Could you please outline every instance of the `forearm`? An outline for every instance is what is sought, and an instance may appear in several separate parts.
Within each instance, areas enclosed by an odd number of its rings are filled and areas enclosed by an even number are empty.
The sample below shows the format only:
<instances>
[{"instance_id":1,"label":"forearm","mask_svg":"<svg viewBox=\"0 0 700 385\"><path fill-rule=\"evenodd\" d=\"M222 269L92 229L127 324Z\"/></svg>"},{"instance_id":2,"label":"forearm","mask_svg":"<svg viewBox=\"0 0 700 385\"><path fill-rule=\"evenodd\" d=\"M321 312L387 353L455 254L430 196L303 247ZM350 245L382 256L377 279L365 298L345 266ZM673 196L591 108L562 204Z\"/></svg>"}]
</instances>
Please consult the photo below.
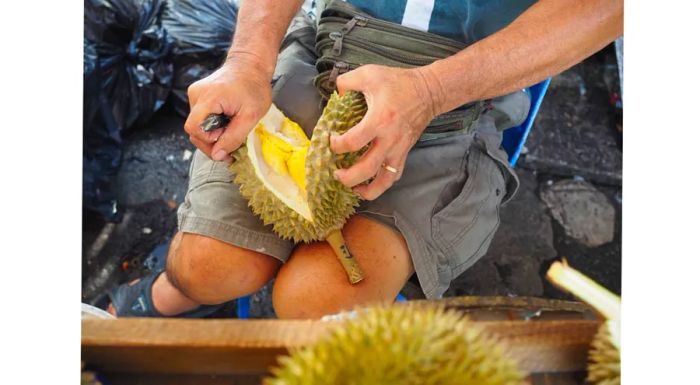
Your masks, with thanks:
<instances>
[{"instance_id":1,"label":"forearm","mask_svg":"<svg viewBox=\"0 0 700 385\"><path fill-rule=\"evenodd\" d=\"M528 86L561 72L601 49L623 33L623 0L540 0L504 29L470 46L454 56L436 62L420 69L432 98L434 112L440 114L469 102L500 96Z\"/></svg>"},{"instance_id":2,"label":"forearm","mask_svg":"<svg viewBox=\"0 0 700 385\"><path fill-rule=\"evenodd\" d=\"M227 56L226 64L242 65L249 68L254 68L261 71L265 77L271 78L275 67L278 51L285 33L292 19L303 3L303 0L246 0L241 2L237 22L236 32L230 49Z\"/></svg>"}]
</instances>

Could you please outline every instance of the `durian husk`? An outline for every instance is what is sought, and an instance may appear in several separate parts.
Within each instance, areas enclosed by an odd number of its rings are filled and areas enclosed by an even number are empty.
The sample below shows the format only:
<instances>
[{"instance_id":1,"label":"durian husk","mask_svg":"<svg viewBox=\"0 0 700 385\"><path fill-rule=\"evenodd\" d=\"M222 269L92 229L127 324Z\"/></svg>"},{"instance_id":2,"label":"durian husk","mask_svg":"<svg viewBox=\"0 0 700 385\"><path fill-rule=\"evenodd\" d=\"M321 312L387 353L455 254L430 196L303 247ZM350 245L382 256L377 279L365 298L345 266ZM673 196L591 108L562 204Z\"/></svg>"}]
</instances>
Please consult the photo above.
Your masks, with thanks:
<instances>
[{"instance_id":1,"label":"durian husk","mask_svg":"<svg viewBox=\"0 0 700 385\"><path fill-rule=\"evenodd\" d=\"M588 370L587 381L593 384L600 385L619 385L621 381L620 366L620 352L613 343L607 323L604 323L599 329L592 342L588 355Z\"/></svg>"},{"instance_id":2,"label":"durian husk","mask_svg":"<svg viewBox=\"0 0 700 385\"><path fill-rule=\"evenodd\" d=\"M565 260L561 262L554 262L547 272L546 276L554 284L560 288L570 292L580 299L588 304L607 320L600 327L591 344L588 355L588 375L587 380L593 385L620 385L620 309L621 305L620 298L583 274L569 266Z\"/></svg>"},{"instance_id":3,"label":"durian husk","mask_svg":"<svg viewBox=\"0 0 700 385\"><path fill-rule=\"evenodd\" d=\"M271 192L265 188L264 184L257 178L246 146L242 146L232 154L234 161L229 169L235 174L234 181L239 187L241 195L246 199L253 212L267 225L272 225L272 230L282 238L296 243L328 240L347 273L351 283L356 283L362 280L364 276L359 266L342 239L340 230L359 204L359 197L350 189L335 179L333 175L337 169L349 167L357 161L364 151L341 154L336 154L330 150L330 135L341 135L361 121L367 109L364 97L360 92L348 91L341 97L335 92L329 100L313 131L305 163L306 196L314 221L308 220L285 204Z\"/></svg>"},{"instance_id":4,"label":"durian husk","mask_svg":"<svg viewBox=\"0 0 700 385\"><path fill-rule=\"evenodd\" d=\"M504 349L495 338L488 335L462 314L438 307L423 308L401 305L394 305L358 310L356 319L347 321L315 344L292 351L290 356L284 356L279 361L279 366L272 370L273 377L264 380L265 385L319 385L323 384L346 385L371 385L380 384L423 385L452 384L475 385L519 385L524 383L524 377L517 367L517 363L504 355Z\"/></svg>"}]
</instances>

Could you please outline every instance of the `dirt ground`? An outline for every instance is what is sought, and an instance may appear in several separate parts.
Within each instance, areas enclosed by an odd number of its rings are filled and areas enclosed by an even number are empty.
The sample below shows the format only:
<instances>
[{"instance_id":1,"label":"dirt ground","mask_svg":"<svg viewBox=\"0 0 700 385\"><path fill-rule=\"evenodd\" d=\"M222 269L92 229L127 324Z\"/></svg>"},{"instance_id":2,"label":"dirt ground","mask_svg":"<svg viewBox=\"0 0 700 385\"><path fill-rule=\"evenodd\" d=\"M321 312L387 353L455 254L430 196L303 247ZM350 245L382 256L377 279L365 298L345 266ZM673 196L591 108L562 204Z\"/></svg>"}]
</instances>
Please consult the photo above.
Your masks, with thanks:
<instances>
[{"instance_id":1,"label":"dirt ground","mask_svg":"<svg viewBox=\"0 0 700 385\"><path fill-rule=\"evenodd\" d=\"M569 263L618 294L621 288L622 143L620 109L614 106L612 92L617 92L618 80L614 49L607 49L553 79L517 167L522 186L515 199L501 209L501 225L486 256L454 281L445 296L476 295L538 296L553 298L570 298L545 282L543 275L550 263L557 258L566 257ZM176 230L176 209L186 193L188 167L193 148L182 130L183 119L166 106L147 126L141 127L125 138L124 157L118 180L118 199L125 212L121 223L107 223L94 213L84 211L82 236L83 252L83 303L105 305L105 291L113 286L162 266L167 243ZM543 194L562 181L566 183L582 182L590 188L584 193L570 193L558 204L568 207L593 207L589 210L568 211L564 225L553 216L553 211L542 199ZM569 225L579 223L578 219L598 221L589 231L608 233L594 235L613 240L593 246L573 235ZM253 297L252 316L272 318L268 287ZM421 297L420 291L410 285L403 292L409 298ZM233 306L229 306L220 316L233 316Z\"/></svg>"}]
</instances>

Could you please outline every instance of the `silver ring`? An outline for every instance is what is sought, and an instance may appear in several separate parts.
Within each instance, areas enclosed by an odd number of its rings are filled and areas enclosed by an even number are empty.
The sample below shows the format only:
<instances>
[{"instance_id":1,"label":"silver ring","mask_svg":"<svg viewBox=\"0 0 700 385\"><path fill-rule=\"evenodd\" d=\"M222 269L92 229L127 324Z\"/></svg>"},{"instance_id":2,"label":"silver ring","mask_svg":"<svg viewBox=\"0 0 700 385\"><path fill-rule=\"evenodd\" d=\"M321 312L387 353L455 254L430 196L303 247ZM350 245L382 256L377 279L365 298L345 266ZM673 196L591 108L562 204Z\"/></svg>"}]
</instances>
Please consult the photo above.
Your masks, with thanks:
<instances>
[{"instance_id":1,"label":"silver ring","mask_svg":"<svg viewBox=\"0 0 700 385\"><path fill-rule=\"evenodd\" d=\"M395 168L384 163L383 162L382 166L384 169L390 172L395 174L398 173L398 170Z\"/></svg>"}]
</instances>

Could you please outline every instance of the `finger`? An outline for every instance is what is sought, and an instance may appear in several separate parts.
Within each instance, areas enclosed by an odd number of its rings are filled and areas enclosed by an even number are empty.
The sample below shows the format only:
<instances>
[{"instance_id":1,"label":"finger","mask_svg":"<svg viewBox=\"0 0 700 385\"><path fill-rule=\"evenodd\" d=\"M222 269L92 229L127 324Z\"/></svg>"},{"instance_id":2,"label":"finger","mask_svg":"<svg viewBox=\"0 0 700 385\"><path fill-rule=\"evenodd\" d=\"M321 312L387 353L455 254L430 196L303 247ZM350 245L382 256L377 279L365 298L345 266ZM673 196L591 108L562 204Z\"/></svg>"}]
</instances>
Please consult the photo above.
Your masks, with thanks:
<instances>
[{"instance_id":1,"label":"finger","mask_svg":"<svg viewBox=\"0 0 700 385\"><path fill-rule=\"evenodd\" d=\"M353 187L377 175L378 172L385 158L388 151L388 142L379 141L375 141L370 148L354 165L347 169L340 169L335 171L335 178L348 187Z\"/></svg>"},{"instance_id":2,"label":"finger","mask_svg":"<svg viewBox=\"0 0 700 385\"><path fill-rule=\"evenodd\" d=\"M201 123L211 114L220 114L224 112L221 105L218 103L207 103L202 101L198 103L191 109L184 126L185 130L188 134L206 142L211 143L215 142L222 133L223 133L224 129L219 129L206 133L201 128Z\"/></svg>"},{"instance_id":3,"label":"finger","mask_svg":"<svg viewBox=\"0 0 700 385\"><path fill-rule=\"evenodd\" d=\"M259 120L255 115L248 113L240 113L233 117L233 118L222 135L221 135L213 146L212 151L212 160L225 160L230 157L230 153L238 149L245 140L247 135Z\"/></svg>"},{"instance_id":4,"label":"finger","mask_svg":"<svg viewBox=\"0 0 700 385\"><path fill-rule=\"evenodd\" d=\"M193 83L187 88L187 94L190 110L196 105L199 95L199 90L198 81Z\"/></svg>"},{"instance_id":5,"label":"finger","mask_svg":"<svg viewBox=\"0 0 700 385\"><path fill-rule=\"evenodd\" d=\"M201 140L193 136L189 137L191 143L193 144L201 151L210 158L211 158L211 150L213 146L213 144L208 143Z\"/></svg>"},{"instance_id":6,"label":"finger","mask_svg":"<svg viewBox=\"0 0 700 385\"><path fill-rule=\"evenodd\" d=\"M388 157L385 161L386 164L398 169L398 173L394 173L382 167L380 169L375 179L370 184L357 186L352 190L364 199L369 200L373 200L377 198L392 186L401 177L403 166L405 163L405 155L403 159L398 161Z\"/></svg>"},{"instance_id":7,"label":"finger","mask_svg":"<svg viewBox=\"0 0 700 385\"><path fill-rule=\"evenodd\" d=\"M378 131L377 128L379 124L373 110L370 109L361 121L342 135L335 135L331 136L330 143L331 150L336 154L340 154L358 151L373 140L377 135Z\"/></svg>"},{"instance_id":8,"label":"finger","mask_svg":"<svg viewBox=\"0 0 700 385\"><path fill-rule=\"evenodd\" d=\"M339 94L342 95L348 90L363 91L367 83L364 78L365 72L368 66L362 66L355 69L345 73L337 77L336 81L336 85L338 89Z\"/></svg>"}]
</instances>

